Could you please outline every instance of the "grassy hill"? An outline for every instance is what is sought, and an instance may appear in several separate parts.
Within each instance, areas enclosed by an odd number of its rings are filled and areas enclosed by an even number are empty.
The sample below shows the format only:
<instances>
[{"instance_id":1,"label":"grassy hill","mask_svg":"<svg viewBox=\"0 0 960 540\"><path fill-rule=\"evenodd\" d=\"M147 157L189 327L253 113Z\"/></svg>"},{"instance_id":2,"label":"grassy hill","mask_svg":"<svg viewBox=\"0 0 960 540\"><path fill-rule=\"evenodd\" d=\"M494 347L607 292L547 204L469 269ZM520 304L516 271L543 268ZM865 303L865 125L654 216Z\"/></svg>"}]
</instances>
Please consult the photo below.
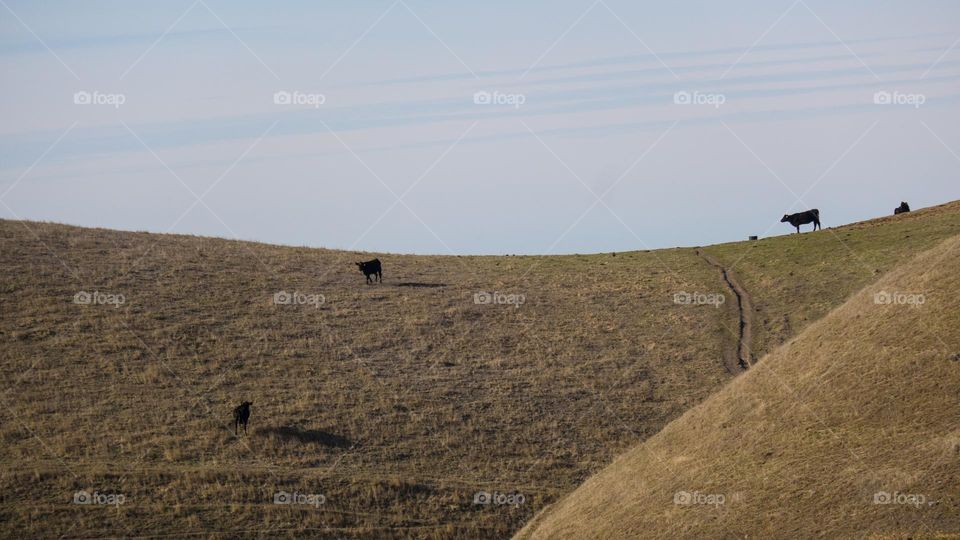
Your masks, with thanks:
<instances>
[{"instance_id":1,"label":"grassy hill","mask_svg":"<svg viewBox=\"0 0 960 540\"><path fill-rule=\"evenodd\" d=\"M241 537L309 534L330 537L506 537L534 515L723 386L737 375L725 355L736 345L736 303L720 271L693 249L550 257L446 257L351 253L184 236L121 232L33 222L0 221L0 406L0 529L4 536L81 536L166 534ZM703 252L730 266L752 296L756 350L763 351L793 335L898 264L960 230L960 203L818 233L703 248ZM233 436L230 410L243 399L254 402L249 435ZM384 283L368 286L352 262L378 256L384 263ZM72 504L77 491L125 495L123 504L111 506ZM277 491L324 495L323 505L272 504ZM520 505L474 504L474 493L482 491L524 495ZM674 303L678 292L726 296L721 306ZM298 293L293 304L275 304L274 294ZM77 293L96 293L91 304L74 303Z\"/></svg>"},{"instance_id":2,"label":"grassy hill","mask_svg":"<svg viewBox=\"0 0 960 540\"><path fill-rule=\"evenodd\" d=\"M232 530L229 535L307 531L332 537L398 537L503 536L511 534L542 505L569 491L624 449L649 436L730 378L718 351L725 313L708 306L674 305L676 290L720 290L720 276L688 250L561 257L430 257L345 253L180 236L164 236L7 221L0 223L2 278L0 301L4 420L0 424L1 530L8 535L148 534L162 522L170 535ZM76 490L126 494L128 503L110 511L70 503ZM273 505L273 494L281 490L326 496L321 508ZM473 505L476 491L518 492L525 497L520 507ZM230 410L243 399L254 402L250 435L233 437ZM384 284L367 286L353 262L377 255L384 263ZM72 300L79 291L124 295L123 305L77 305ZM524 295L523 304L475 304L481 292ZM284 291L316 296L316 304L274 305L274 294Z\"/></svg>"},{"instance_id":3,"label":"grassy hill","mask_svg":"<svg viewBox=\"0 0 960 540\"><path fill-rule=\"evenodd\" d=\"M960 234L960 202L949 203L909 213L831 228L816 234L794 234L751 242L726 243L704 248L704 252L713 256L735 271L755 302L754 357L759 358L797 334L811 323L823 317L843 301L893 268L952 235Z\"/></svg>"},{"instance_id":4,"label":"grassy hill","mask_svg":"<svg viewBox=\"0 0 960 540\"><path fill-rule=\"evenodd\" d=\"M960 338L960 272L960 239L957 235L894 270L803 331L716 394L623 456L528 525L517 538L786 538L941 537L942 532L960 536Z\"/></svg>"}]
</instances>

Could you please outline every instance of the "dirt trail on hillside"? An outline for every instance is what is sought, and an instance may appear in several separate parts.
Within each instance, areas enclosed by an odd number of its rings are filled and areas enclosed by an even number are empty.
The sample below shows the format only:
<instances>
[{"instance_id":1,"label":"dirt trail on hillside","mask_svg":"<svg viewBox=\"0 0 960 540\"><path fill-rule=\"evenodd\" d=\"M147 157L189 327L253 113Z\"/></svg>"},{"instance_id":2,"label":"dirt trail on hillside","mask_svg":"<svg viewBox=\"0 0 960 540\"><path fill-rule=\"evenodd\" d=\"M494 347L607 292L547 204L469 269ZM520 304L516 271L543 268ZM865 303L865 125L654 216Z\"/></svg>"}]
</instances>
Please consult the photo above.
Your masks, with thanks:
<instances>
[{"instance_id":1,"label":"dirt trail on hillside","mask_svg":"<svg viewBox=\"0 0 960 540\"><path fill-rule=\"evenodd\" d=\"M715 258L697 249L696 253L709 264L720 270L722 276L728 287L733 293L737 300L739 333L737 339L736 347L732 350L724 352L727 369L732 373L743 371L753 365L752 351L752 322L753 308L751 296L740 283L732 270L725 267Z\"/></svg>"}]
</instances>

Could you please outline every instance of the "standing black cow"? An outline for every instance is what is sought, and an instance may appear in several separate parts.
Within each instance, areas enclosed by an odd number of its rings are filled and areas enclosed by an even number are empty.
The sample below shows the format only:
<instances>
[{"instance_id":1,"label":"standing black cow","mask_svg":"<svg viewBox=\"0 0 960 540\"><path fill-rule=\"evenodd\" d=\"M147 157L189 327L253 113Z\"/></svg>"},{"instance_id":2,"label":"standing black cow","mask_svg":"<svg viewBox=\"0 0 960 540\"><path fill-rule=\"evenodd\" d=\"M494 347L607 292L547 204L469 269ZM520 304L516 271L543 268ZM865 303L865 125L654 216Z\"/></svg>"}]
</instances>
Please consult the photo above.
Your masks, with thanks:
<instances>
[{"instance_id":1,"label":"standing black cow","mask_svg":"<svg viewBox=\"0 0 960 540\"><path fill-rule=\"evenodd\" d=\"M375 259L365 262L359 262L355 263L359 269L366 277L367 284L373 281L377 281L382 282L382 269L380 259ZM371 276L375 276L375 280L371 280Z\"/></svg>"},{"instance_id":2,"label":"standing black cow","mask_svg":"<svg viewBox=\"0 0 960 540\"><path fill-rule=\"evenodd\" d=\"M234 409L235 435L238 435L238 431L239 425L243 424L245 435L247 431L247 426L250 416L250 407L253 402L244 401Z\"/></svg>"},{"instance_id":3,"label":"standing black cow","mask_svg":"<svg viewBox=\"0 0 960 540\"><path fill-rule=\"evenodd\" d=\"M814 225L814 232L819 227L822 229L819 218L819 209L812 209L810 210L790 215L784 215L780 222L788 222L797 229L798 234L800 231L800 225L804 224L813 223Z\"/></svg>"},{"instance_id":4,"label":"standing black cow","mask_svg":"<svg viewBox=\"0 0 960 540\"><path fill-rule=\"evenodd\" d=\"M897 215L897 214L910 212L911 210L907 202L902 201L899 207L898 207L894 210L894 214Z\"/></svg>"}]
</instances>

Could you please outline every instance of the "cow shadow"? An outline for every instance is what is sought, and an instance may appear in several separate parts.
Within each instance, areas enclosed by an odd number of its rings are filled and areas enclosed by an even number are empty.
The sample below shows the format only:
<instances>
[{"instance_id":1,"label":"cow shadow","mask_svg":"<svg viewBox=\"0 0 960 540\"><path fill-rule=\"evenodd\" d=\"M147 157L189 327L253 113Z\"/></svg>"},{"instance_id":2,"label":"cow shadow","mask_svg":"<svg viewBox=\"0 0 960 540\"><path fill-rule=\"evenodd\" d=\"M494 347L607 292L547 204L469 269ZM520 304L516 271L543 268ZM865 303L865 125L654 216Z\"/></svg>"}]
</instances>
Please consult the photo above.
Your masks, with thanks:
<instances>
[{"instance_id":1,"label":"cow shadow","mask_svg":"<svg viewBox=\"0 0 960 540\"><path fill-rule=\"evenodd\" d=\"M255 435L272 437L286 441L295 441L300 443L315 444L336 448L345 448L353 446L353 443L348 439L344 437L320 430L305 429L294 426L281 426L279 427L271 427L259 428L255 431Z\"/></svg>"},{"instance_id":2,"label":"cow shadow","mask_svg":"<svg viewBox=\"0 0 960 540\"><path fill-rule=\"evenodd\" d=\"M448 286L443 283L431 283L409 282L396 283L396 286L400 287L423 288L436 288Z\"/></svg>"}]
</instances>

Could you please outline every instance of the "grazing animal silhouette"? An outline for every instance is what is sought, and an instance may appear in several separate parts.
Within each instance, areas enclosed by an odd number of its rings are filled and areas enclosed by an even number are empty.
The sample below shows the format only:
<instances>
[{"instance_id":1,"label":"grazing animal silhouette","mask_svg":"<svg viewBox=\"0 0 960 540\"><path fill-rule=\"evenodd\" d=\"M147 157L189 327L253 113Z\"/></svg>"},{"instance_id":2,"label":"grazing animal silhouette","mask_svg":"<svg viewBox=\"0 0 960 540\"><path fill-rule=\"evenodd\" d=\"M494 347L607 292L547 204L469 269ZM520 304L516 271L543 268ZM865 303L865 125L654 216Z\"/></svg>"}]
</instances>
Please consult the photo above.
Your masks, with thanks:
<instances>
[{"instance_id":1,"label":"grazing animal silhouette","mask_svg":"<svg viewBox=\"0 0 960 540\"><path fill-rule=\"evenodd\" d=\"M800 225L804 224L813 223L814 225L814 232L819 227L822 229L819 218L819 209L812 209L807 211L788 215L785 214L781 220L781 222L788 222L797 229L797 233L800 233Z\"/></svg>"},{"instance_id":2,"label":"grazing animal silhouette","mask_svg":"<svg viewBox=\"0 0 960 540\"><path fill-rule=\"evenodd\" d=\"M894 210L894 214L897 215L897 214L910 212L911 210L907 202L902 201L899 207L898 207Z\"/></svg>"},{"instance_id":3,"label":"grazing animal silhouette","mask_svg":"<svg viewBox=\"0 0 960 540\"><path fill-rule=\"evenodd\" d=\"M235 426L235 435L238 435L238 431L239 425L243 424L245 435L247 432L247 426L250 416L250 407L253 402L244 401L238 406L233 411Z\"/></svg>"},{"instance_id":4,"label":"grazing animal silhouette","mask_svg":"<svg viewBox=\"0 0 960 540\"><path fill-rule=\"evenodd\" d=\"M379 259L375 259L365 262L359 262L355 263L359 269L366 277L367 284L373 281L378 281L382 283L382 267ZM371 276L375 276L375 280L371 280Z\"/></svg>"}]
</instances>

